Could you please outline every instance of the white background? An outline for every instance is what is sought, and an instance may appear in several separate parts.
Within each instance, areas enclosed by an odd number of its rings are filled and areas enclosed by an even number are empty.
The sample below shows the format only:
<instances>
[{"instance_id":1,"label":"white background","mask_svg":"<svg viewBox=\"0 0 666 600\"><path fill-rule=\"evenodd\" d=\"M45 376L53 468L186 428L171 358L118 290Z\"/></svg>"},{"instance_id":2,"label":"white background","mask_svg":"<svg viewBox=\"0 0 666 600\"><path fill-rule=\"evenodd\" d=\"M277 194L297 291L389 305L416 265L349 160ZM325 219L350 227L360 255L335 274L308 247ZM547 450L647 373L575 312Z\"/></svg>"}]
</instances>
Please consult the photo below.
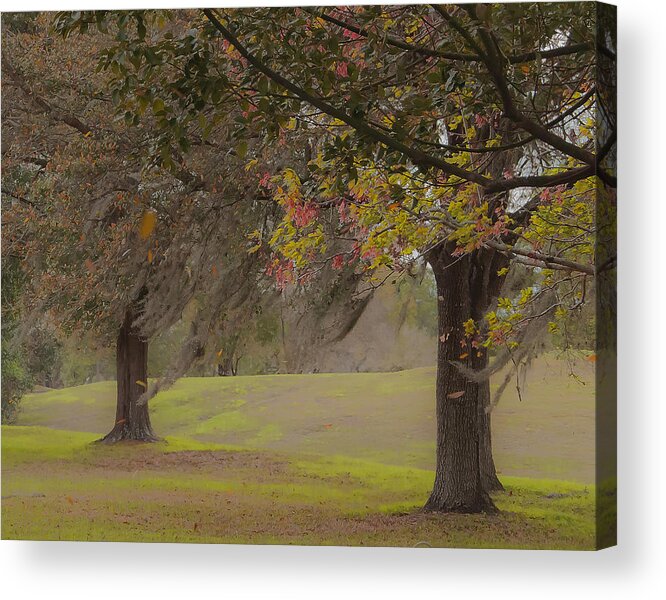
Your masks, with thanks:
<instances>
[{"instance_id":1,"label":"white background","mask_svg":"<svg viewBox=\"0 0 666 600\"><path fill-rule=\"evenodd\" d=\"M251 598L457 598L558 598L665 598L666 474L666 396L664 392L666 296L665 282L666 200L665 124L666 28L664 3L646 0L618 0L619 42L619 164L620 168L619 309L619 547L599 552L473 551L469 550L224 546L0 541L0 589L7 598L125 598L187 599L200 597ZM192 1L34 1L0 0L1 11L15 10L197 6ZM217 4L252 5L260 2L221 2ZM286 5L300 2L263 2L263 4Z\"/></svg>"}]
</instances>

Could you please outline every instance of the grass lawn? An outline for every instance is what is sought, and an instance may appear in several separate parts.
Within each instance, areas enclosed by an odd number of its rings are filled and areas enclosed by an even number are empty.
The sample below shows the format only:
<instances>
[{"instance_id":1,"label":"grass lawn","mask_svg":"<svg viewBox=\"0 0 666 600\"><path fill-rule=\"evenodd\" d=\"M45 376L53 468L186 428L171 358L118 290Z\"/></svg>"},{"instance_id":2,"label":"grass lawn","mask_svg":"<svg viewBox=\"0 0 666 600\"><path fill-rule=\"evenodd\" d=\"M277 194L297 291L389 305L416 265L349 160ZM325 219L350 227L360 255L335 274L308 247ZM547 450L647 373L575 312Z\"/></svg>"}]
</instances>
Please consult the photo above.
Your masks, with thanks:
<instances>
[{"instance_id":1,"label":"grass lawn","mask_svg":"<svg viewBox=\"0 0 666 600\"><path fill-rule=\"evenodd\" d=\"M199 441L298 454L344 455L387 464L433 470L435 453L434 368L424 368L392 373L373 373L186 378L151 400L151 418L157 435L183 437ZM580 380L569 377L566 363L547 356L537 361L530 371L521 402L515 390L508 390L493 413L493 437L495 458L500 474L575 481L585 483L594 482L594 365L582 360L575 367ZM97 433L100 437L111 429L115 412L115 381L31 394L24 398L18 424Z\"/></svg>"},{"instance_id":2,"label":"grass lawn","mask_svg":"<svg viewBox=\"0 0 666 600\"><path fill-rule=\"evenodd\" d=\"M176 438L157 444L127 444L114 447L90 445L96 435L37 427L3 427L2 538L19 539L312 544L542 548L592 548L594 540L593 487L582 484L513 477L504 478L507 491L495 497L502 514L489 516L430 515L417 512L432 485L432 471L374 463L346 457L303 456L296 458L281 454L234 449Z\"/></svg>"},{"instance_id":3,"label":"grass lawn","mask_svg":"<svg viewBox=\"0 0 666 600\"><path fill-rule=\"evenodd\" d=\"M154 428L166 441L155 444L92 445L112 424L114 383L104 383L33 394L24 399L19 425L2 427L2 535L3 539L98 540L197 542L592 549L595 542L593 468L593 399L591 387L570 381L558 362L541 361L533 373L525 401L506 397L495 412L495 447L505 492L495 494L499 515L438 515L419 513L433 482L433 372L427 368L388 374L333 374L185 379L153 400Z\"/></svg>"}]
</instances>

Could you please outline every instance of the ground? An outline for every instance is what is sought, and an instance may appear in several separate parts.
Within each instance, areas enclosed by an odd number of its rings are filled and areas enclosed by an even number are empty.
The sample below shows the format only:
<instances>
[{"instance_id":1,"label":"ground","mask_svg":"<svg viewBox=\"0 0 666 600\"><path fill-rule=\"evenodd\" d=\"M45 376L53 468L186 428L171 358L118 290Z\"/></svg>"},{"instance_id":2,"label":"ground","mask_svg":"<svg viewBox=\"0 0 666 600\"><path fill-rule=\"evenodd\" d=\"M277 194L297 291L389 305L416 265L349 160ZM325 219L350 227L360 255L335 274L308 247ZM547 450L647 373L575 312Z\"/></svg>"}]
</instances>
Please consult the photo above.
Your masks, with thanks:
<instances>
[{"instance_id":1,"label":"ground","mask_svg":"<svg viewBox=\"0 0 666 600\"><path fill-rule=\"evenodd\" d=\"M34 394L25 398L18 426L2 427L2 537L6 539L53 539L424 546L562 548L594 548L594 403L590 364L579 363L577 371L582 383L569 376L566 364L551 357L537 363L521 401L509 394L496 408L494 428L497 463L506 491L495 495L500 515L438 515L419 513L433 482L433 370L423 369L393 373L292 375L186 379L152 400L153 423L164 441L156 444L125 444L112 447L90 444L112 425L114 384L110 382Z\"/></svg>"}]
</instances>

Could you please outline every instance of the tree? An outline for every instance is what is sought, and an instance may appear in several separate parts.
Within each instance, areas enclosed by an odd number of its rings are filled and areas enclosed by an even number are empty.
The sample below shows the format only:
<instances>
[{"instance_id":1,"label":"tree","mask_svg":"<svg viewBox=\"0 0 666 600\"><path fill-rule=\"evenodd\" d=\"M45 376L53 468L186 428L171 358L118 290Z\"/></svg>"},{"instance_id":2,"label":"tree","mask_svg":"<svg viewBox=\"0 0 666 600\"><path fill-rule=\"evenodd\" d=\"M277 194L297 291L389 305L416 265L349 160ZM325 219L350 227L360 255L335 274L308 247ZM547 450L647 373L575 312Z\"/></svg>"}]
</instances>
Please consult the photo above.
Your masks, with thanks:
<instances>
[{"instance_id":1,"label":"tree","mask_svg":"<svg viewBox=\"0 0 666 600\"><path fill-rule=\"evenodd\" d=\"M154 123L136 124L129 118L115 119L106 93L107 73L90 74L98 42L97 36L80 36L68 42L48 30L48 16L33 16L28 29L16 29L3 36L3 71L13 86L3 86L3 202L3 223L10 226L3 240L3 254L17 257L25 283L20 293L28 325L36 314L50 313L68 330L94 331L111 342L115 337L118 390L115 425L103 441L112 442L124 439L155 440L146 401L165 381L150 386L147 375L148 339L178 320L186 305L197 298L202 317L165 379L170 381L200 355L214 322L248 298L264 267L245 249L250 245L245 234L266 218L255 182L232 156L223 161L194 147L176 162L176 151L168 169L151 164L146 148L156 143ZM218 142L225 140L224 123L212 132ZM149 107L156 120L164 113L156 101ZM205 286L206 296L196 298Z\"/></svg>"},{"instance_id":2,"label":"tree","mask_svg":"<svg viewBox=\"0 0 666 600\"><path fill-rule=\"evenodd\" d=\"M118 388L115 425L102 441L156 440L149 418L148 399L182 374L196 361L211 360L225 348L213 348L212 341L237 339L252 311L271 296L255 238L265 236L279 219L276 206L261 183L257 168L279 170L300 160L281 148L276 150L252 138L230 150L233 119L241 116L237 107L224 116L202 114L195 127L181 130L182 108L169 106L147 87L133 110L116 110L119 90L109 92L109 72L91 73L102 40L116 39L108 32L77 36L66 41L49 29L49 16L31 16L4 36L3 69L14 85L6 91L3 124L5 139L3 194L11 200L3 219L13 227L6 239L6 251L18 256L27 284L22 294L28 324L36 314L50 313L67 331L92 332L115 345ZM190 304L197 306L190 333L162 377L152 384L148 380L148 341L174 324ZM164 132L173 126L181 134L176 143ZM246 153L254 155L254 164L248 164ZM175 18L172 28L183 25ZM55 68L66 63L68 70Z\"/></svg>"},{"instance_id":3,"label":"tree","mask_svg":"<svg viewBox=\"0 0 666 600\"><path fill-rule=\"evenodd\" d=\"M426 509L472 511L493 509L486 492L498 485L490 451L489 386L487 348L502 343L511 352L519 325L564 311L562 296L574 298L570 308L585 301L587 277L594 274L593 217L596 209L598 176L606 187L614 188L614 175L599 164L615 144L613 112L601 104L595 84L597 54L613 60L612 49L596 47L596 9L586 5L560 7L536 5L490 7L486 5L386 9L382 7L271 12L269 25L266 11L204 12L217 31L253 69L246 69L243 84L247 90L266 78L278 90L347 125L345 133L330 138L337 155L321 170L323 183L310 197L315 201L332 200L324 192L332 188L341 196L361 180L360 171L379 170L365 194L383 180L389 187L380 203L397 211L373 220L365 251L375 248L379 257L392 257L389 243L376 243L377 233L391 227L401 236L417 225L434 227L424 252L436 276L439 300L438 419L438 453L436 481ZM527 262L547 269L538 294L526 290L517 307L505 301L503 320L492 310L511 262ZM345 158L349 167L342 186L331 177ZM528 304L539 307L554 288L561 296L547 299L545 311L529 313ZM426 188L426 199L418 198L417 187ZM413 245L397 240L403 253Z\"/></svg>"},{"instance_id":4,"label":"tree","mask_svg":"<svg viewBox=\"0 0 666 600\"><path fill-rule=\"evenodd\" d=\"M187 13L191 28L172 31L173 37L152 42L143 35L145 19L160 18L158 13L124 12L123 35L107 51L103 66L117 72L112 84L128 106L140 104L143 88L160 89L172 104L182 107L181 120L163 126L173 142L204 113L221 115L237 104L242 111L234 134L242 143L250 130L278 140L311 136L309 173L303 177L286 169L273 190L285 213L281 234L267 240L276 249L280 275L300 279L313 264L327 261L341 267L358 260L366 268L406 268L415 254L426 258L434 272L438 290L437 465L434 488L425 508L432 510L475 512L495 509L487 492L498 485L491 456L488 376L503 362L522 360L536 329L556 329L567 314L585 304L598 273L614 269L614 254L596 266L594 241L602 205L606 223L613 223L615 200L614 152L616 133L612 90L615 57L613 19L598 14L609 9L590 4L525 4L492 5L257 9ZM538 283L513 298L500 297L509 268L538 268ZM61 15L58 26L64 31L105 22L108 13ZM186 54L188 67L170 79L159 66ZM327 238L348 240L348 249L329 255ZM500 361L489 366L488 351L500 347ZM604 90L597 86L597 73L605 73Z\"/></svg>"}]
</instances>

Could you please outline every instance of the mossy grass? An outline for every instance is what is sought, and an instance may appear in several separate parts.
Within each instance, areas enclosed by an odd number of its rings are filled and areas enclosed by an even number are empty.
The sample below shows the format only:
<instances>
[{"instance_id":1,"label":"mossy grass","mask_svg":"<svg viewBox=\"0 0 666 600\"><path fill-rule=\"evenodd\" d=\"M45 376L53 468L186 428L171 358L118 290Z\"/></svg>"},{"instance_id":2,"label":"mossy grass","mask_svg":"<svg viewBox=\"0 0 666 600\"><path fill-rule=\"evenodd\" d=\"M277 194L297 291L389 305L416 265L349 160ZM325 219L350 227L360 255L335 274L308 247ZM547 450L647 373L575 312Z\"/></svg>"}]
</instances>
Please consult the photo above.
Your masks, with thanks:
<instances>
[{"instance_id":1,"label":"mossy grass","mask_svg":"<svg viewBox=\"0 0 666 600\"><path fill-rule=\"evenodd\" d=\"M434 546L592 549L594 542L594 487L580 483L519 477L503 477L506 491L495 495L500 515L427 515L419 512L432 483L432 470L390 465L342 456L295 455L254 450L175 437L154 444L103 446L93 444L96 435L37 427L6 426L2 428L3 465L7 469L2 484L3 505L2 528L4 539L35 539L250 543L280 543L412 546L422 542Z\"/></svg>"}]
</instances>

